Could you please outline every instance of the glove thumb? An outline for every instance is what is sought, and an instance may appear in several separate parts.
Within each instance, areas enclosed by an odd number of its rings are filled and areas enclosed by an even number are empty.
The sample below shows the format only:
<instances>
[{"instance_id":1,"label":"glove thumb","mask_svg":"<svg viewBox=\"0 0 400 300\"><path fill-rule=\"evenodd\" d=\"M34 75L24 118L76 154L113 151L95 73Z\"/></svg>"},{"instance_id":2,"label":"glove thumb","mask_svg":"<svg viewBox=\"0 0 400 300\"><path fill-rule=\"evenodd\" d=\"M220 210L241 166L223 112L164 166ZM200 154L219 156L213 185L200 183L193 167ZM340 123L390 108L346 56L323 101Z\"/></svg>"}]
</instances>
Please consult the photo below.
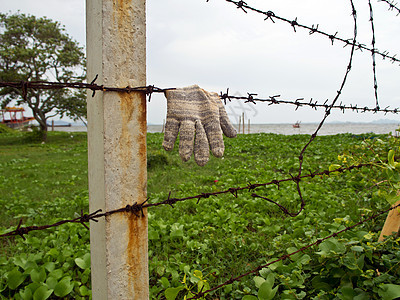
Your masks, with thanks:
<instances>
[{"instance_id":1,"label":"glove thumb","mask_svg":"<svg viewBox=\"0 0 400 300\"><path fill-rule=\"evenodd\" d=\"M220 121L221 128L223 132L226 136L230 138L234 138L237 136L237 132L236 130L231 123L223 105L222 101L218 98L217 102L218 104L219 111Z\"/></svg>"}]
</instances>

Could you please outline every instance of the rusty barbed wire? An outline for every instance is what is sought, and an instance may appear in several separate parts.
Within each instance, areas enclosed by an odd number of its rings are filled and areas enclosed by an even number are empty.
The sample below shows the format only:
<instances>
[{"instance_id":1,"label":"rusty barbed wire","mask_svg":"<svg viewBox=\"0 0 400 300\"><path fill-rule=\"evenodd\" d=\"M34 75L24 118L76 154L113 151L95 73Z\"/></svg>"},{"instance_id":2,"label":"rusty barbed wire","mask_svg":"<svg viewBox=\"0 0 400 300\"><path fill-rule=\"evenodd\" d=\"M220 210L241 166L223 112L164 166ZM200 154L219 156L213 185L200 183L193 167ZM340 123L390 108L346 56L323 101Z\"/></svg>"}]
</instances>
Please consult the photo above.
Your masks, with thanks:
<instances>
[{"instance_id":1,"label":"rusty barbed wire","mask_svg":"<svg viewBox=\"0 0 400 300\"><path fill-rule=\"evenodd\" d=\"M247 13L247 10L263 15L266 18L263 20L271 20L274 24L276 19L277 20L288 23L294 30L296 33L296 28L300 28L308 30L310 35L315 33L320 34L330 39L332 45L335 41L339 41L345 44L344 47L349 46L356 43L357 50L365 50L378 55L384 60L387 58L391 60L393 64L394 62L400 63L400 59L396 58L397 54L393 55L389 55L389 51L384 51L382 52L376 49L372 49L361 43L355 42L355 40L342 38L337 36L338 32L334 34L330 34L323 31L319 29L319 24L310 26L301 24L298 22L298 18L291 20L277 15L272 11L263 11L259 9L253 7L249 5L244 1L223 0L233 4L239 9L245 13ZM209 0L205 1L209 3ZM391 7L395 7L393 4Z\"/></svg>"},{"instance_id":2,"label":"rusty barbed wire","mask_svg":"<svg viewBox=\"0 0 400 300\"><path fill-rule=\"evenodd\" d=\"M228 285L241 280L242 278L252 274L254 274L271 265L280 261L283 261L299 253L309 249L331 238L336 237L341 234L351 230L363 224L378 218L380 216L400 207L400 204L397 205L385 210L377 213L358 222L351 226L349 226L341 230L331 234L323 238L318 239L314 242L305 246L304 246L296 251L284 255L278 258L263 265L258 266L254 269L240 275L234 278L231 278L223 283L208 290L197 293L191 292L196 295L188 299L198 299L205 296L207 294Z\"/></svg>"},{"instance_id":3,"label":"rusty barbed wire","mask_svg":"<svg viewBox=\"0 0 400 300\"><path fill-rule=\"evenodd\" d=\"M367 164L363 164L353 165L345 168L341 167L334 170L329 170L310 172L306 175L300 175L296 176L290 175L290 178L287 178L279 180L273 180L266 183L262 183L254 184L250 183L243 187L229 188L225 190L216 192L208 193L202 193L197 195L181 198L171 198L171 192L166 200L158 203L150 203L143 206L143 208L154 207L162 205L170 205L173 209L173 205L176 203L189 200L197 200L197 204L202 199L210 198L212 196L218 196L218 195L231 193L234 197L238 198L238 192L241 191L247 190L250 192L254 191L256 188L263 187L271 185L275 185L280 188L281 183L293 181L294 182L299 182L303 179L308 178L313 178L317 176L331 175L333 173L343 173L346 171L350 171L364 167L368 166L372 166L372 164ZM261 197L253 192L252 197L256 198L256 197L260 198ZM271 203L273 203L277 205L276 201Z\"/></svg>"},{"instance_id":4,"label":"rusty barbed wire","mask_svg":"<svg viewBox=\"0 0 400 300\"><path fill-rule=\"evenodd\" d=\"M27 227L22 226L21 227L23 219L20 220L16 229L7 233L0 235L0 239L2 237L7 237L19 235L24 239L26 238L23 236L33 231L38 231L56 227L69 223L79 223L86 227L88 230L89 228L85 223L89 222L91 220L97 222L97 218L96 220L98 213L102 210L99 210L95 212L91 214L83 214L83 211L81 211L81 216L73 219L68 219L59 221L53 224L38 226L25 226Z\"/></svg>"},{"instance_id":5,"label":"rusty barbed wire","mask_svg":"<svg viewBox=\"0 0 400 300\"><path fill-rule=\"evenodd\" d=\"M369 112L376 113L381 112L385 114L385 115L389 113L397 114L400 112L400 108L390 108L390 106L384 107L386 108L374 107L375 108L364 106L364 107L356 105L345 105L341 103L337 105L333 105L328 104L329 99L325 100L325 102L321 103L313 99L307 100L303 98L298 98L294 100L290 100L278 99L282 96L280 95L269 96L268 98L257 98L258 93L248 93L247 92L248 96L239 96L229 95L229 87L226 92L220 92L220 98L225 102L235 100L244 100L244 103L248 103L257 104L257 102L268 103L268 105L283 104L293 105L296 106L295 111L302 107L310 107L316 110L322 108L326 110L330 108L340 110L344 113L346 110L351 111L358 113L362 113Z\"/></svg>"},{"instance_id":6,"label":"rusty barbed wire","mask_svg":"<svg viewBox=\"0 0 400 300\"><path fill-rule=\"evenodd\" d=\"M0 238L20 235L23 238L27 234L33 231L38 231L56 227L69 223L80 223L88 229L85 223L92 221L97 222L100 218L123 212L131 212L137 217L143 216L143 209L165 205L168 205L174 208L174 204L185 201L192 200L197 200L198 205L202 199L207 199L213 196L231 193L234 197L238 198L238 192L247 190L251 192L260 187L275 185L280 188L281 183L293 181L298 182L307 178L312 178L320 176L329 176L335 173L343 173L347 171L351 172L352 170L374 165L367 163L355 165L347 167L342 167L331 170L309 172L309 174L294 177L292 175L288 178L277 180L273 180L266 183L261 183L255 184L249 183L245 186L225 189L227 190L208 193L202 193L197 195L181 198L171 198L171 192L166 200L156 203L148 203L149 198L144 202L140 204L137 203L103 213L101 209L89 214L85 214L81 211L80 217L69 219L59 221L53 224L38 226L22 226L22 219L20 220L16 229L14 230L0 235ZM292 217L294 214L289 212L286 208L282 209L283 206L273 201L269 201L276 205L286 214ZM253 192L252 197L257 198L263 198ZM305 205L305 204L301 208L302 211Z\"/></svg>"},{"instance_id":7,"label":"rusty barbed wire","mask_svg":"<svg viewBox=\"0 0 400 300\"><path fill-rule=\"evenodd\" d=\"M28 89L62 89L66 88L85 89L89 89L93 91L92 97L96 96L95 95L96 91L121 92L140 92L145 93L149 101L151 100L151 95L154 93L163 93L168 90L175 89L173 88L167 88L163 89L156 87L152 85L137 87L132 87L128 86L123 88L117 87L109 87L102 85L94 84L98 77L97 74L91 83L73 82L58 82L36 81L30 81L8 82L0 82L0 87L8 87L22 90L24 95Z\"/></svg>"},{"instance_id":8,"label":"rusty barbed wire","mask_svg":"<svg viewBox=\"0 0 400 300\"><path fill-rule=\"evenodd\" d=\"M257 98L258 93L247 93L249 96L239 96L229 95L229 87L226 92L220 92L220 97L226 105L228 100L230 102L233 100L242 100L246 103L258 104L256 102L265 103L269 105L286 104L296 106L295 110L304 107L310 107L316 110L319 109L323 109L327 110L329 108L340 110L344 113L346 110L358 113L364 113L369 112L376 113L381 112L385 114L396 114L400 113L400 108L391 108L388 106L384 108L353 105L345 105L341 103L338 105L333 105L328 104L328 99L322 103L312 99L308 100L304 98L299 98L292 100L279 99L282 95L276 95L265 98ZM163 93L168 90L177 89L175 88L161 88L150 85L143 87L127 87L123 88L107 87L91 83L90 84L77 82L70 82L72 83L26 81L21 81L17 82L0 82L0 87L10 87L23 90L25 94L28 88L37 89L59 89L66 88L89 89L95 91L103 91L130 92L143 92L148 96L150 102L152 93Z\"/></svg>"},{"instance_id":9,"label":"rusty barbed wire","mask_svg":"<svg viewBox=\"0 0 400 300\"><path fill-rule=\"evenodd\" d=\"M389 6L388 10L397 10L397 16L400 15L400 7L399 9L396 5L398 4L393 0L378 0L378 2L384 2L388 4Z\"/></svg>"}]
</instances>

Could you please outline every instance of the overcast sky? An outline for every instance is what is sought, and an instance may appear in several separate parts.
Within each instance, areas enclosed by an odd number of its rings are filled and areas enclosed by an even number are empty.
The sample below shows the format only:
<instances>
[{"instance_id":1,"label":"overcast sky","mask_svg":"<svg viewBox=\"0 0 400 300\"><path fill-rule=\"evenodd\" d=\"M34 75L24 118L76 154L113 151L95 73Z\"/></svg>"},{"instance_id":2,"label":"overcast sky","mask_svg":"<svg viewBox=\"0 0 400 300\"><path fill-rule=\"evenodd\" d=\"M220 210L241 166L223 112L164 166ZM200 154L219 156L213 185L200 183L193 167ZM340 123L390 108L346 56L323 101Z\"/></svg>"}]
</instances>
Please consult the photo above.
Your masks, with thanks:
<instances>
[{"instance_id":1,"label":"overcast sky","mask_svg":"<svg viewBox=\"0 0 400 300\"><path fill-rule=\"evenodd\" d=\"M256 93L262 98L280 94L282 99L294 100L298 98L314 99L324 103L326 99L332 100L340 86L349 60L350 47L343 48L343 44L337 42L332 46L329 39L316 34L310 36L308 31L298 28L296 34L290 25L279 21L274 23L253 12L245 13L223 0L162 0L148 0L147 5L147 83L162 87L180 87L196 84L210 91L220 92L229 88L233 95L247 95L247 92ZM338 32L338 36L348 39L352 38L353 22L349 0L247 0L247 4L265 11L272 10L276 15L289 19L297 19L298 23L308 25L319 24L319 29L331 34ZM18 11L37 16L46 16L63 24L68 34L84 46L85 42L85 0L0 0L0 11L14 13ZM287 105L243 104L235 100L225 108L234 122L244 111L252 123L293 123L298 120L304 122L319 122L323 116L323 110L316 111L309 108L301 108L295 111L293 106ZM372 60L369 52L357 51L353 63L353 68L340 101L346 104L374 107L375 103L373 85ZM389 10L386 3L373 0L377 49L400 55L400 16ZM400 65L377 57L377 66L380 106L400 107ZM358 14L358 41L370 47L372 36L367 0L354 0ZM363 114L334 112L327 121L369 121L386 118L400 121L400 115L367 113ZM148 123L161 124L166 114L166 101L162 95L153 96L148 109Z\"/></svg>"}]
</instances>

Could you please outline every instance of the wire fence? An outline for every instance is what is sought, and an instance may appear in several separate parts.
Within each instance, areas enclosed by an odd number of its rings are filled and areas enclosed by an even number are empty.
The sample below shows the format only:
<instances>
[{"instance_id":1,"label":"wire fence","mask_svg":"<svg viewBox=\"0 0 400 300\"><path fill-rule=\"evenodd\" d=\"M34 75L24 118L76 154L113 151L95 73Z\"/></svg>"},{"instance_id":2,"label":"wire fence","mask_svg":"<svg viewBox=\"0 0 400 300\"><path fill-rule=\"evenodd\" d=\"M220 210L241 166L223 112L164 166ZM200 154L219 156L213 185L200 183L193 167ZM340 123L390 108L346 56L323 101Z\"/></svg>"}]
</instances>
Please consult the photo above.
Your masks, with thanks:
<instances>
[{"instance_id":1,"label":"wire fence","mask_svg":"<svg viewBox=\"0 0 400 300\"><path fill-rule=\"evenodd\" d=\"M395 56L386 51L382 52L375 48L375 33L373 11L371 0L368 1L370 10L370 19L372 31L372 49L357 41L357 13L353 0L349 0L351 5L353 21L353 38L345 39L337 36L338 33L329 34L320 30L318 25L309 26L300 24L297 19L291 20L277 15L271 11L263 11L248 5L243 1L224 0L233 4L245 13L252 11L264 16L266 20L271 20L274 24L276 20L288 23L295 31L299 28L309 30L310 35L316 33L328 37L332 43L339 41L351 47L347 66L340 86L332 100L319 103L313 100L305 101L302 97L295 100L281 100L279 95L272 96L265 98L258 98L256 93L247 93L247 96L243 97L229 95L229 88L225 93L221 92L219 97L224 101L241 100L247 103L265 102L270 105L279 104L285 104L294 105L296 110L301 107L310 107L314 109L325 108L325 114L315 131L298 155L299 167L295 175L291 174L288 178L261 183L249 183L240 187L232 187L225 190L211 193L207 192L181 198L173 198L171 190L167 199L156 203L149 203L149 199L140 204L136 203L114 210L105 212L98 210L88 214L81 212L79 217L59 221L53 224L38 226L22 226L22 218L16 229L0 235L1 238L20 236L24 239L30 232L50 229L69 223L78 223L88 228L86 224L92 221L97 223L100 218L119 213L131 213L133 217L140 218L143 214L143 209L167 205L173 208L175 204L185 201L196 200L197 205L203 200L223 194L231 194L236 198L241 191L249 191L252 197L262 199L276 206L287 216L296 217L305 209L306 203L301 190L301 183L305 179L347 172L366 167L372 167L373 163L368 163L336 168L332 170L314 171L304 175L303 163L308 147L312 144L326 120L334 109L338 109L342 111L350 110L356 113L379 112L396 114L400 112L399 108L380 108L378 96L378 83L376 71L376 55L384 59L388 58L394 63L400 62ZM355 105L343 105L339 100L347 81L349 75L352 69L354 54L356 50L365 50L371 53L374 79L375 107L362 107ZM20 91L22 98L27 97L27 89L59 89L70 88L91 90L93 97L97 91L106 92L137 92L144 93L150 102L153 93L162 93L175 88L159 88L153 85L138 87L108 87L96 84L97 75L91 83L69 82L64 83L39 81L0 82L0 86ZM208 290L200 292L190 299L197 299L203 297L207 294L241 279L246 276L253 274L274 263L285 260L296 254L319 244L328 239L339 235L365 223L376 219L382 215L400 206L400 204L361 220L355 224L311 243L294 252L284 255L277 259L226 281ZM279 187L284 182L292 182L296 184L296 188L300 203L299 211L291 212L288 208L265 196L256 193L257 188L273 185ZM396 10L400 12L393 2L380 0L389 4L391 10Z\"/></svg>"},{"instance_id":2,"label":"wire fence","mask_svg":"<svg viewBox=\"0 0 400 300\"><path fill-rule=\"evenodd\" d=\"M258 93L250 92L246 92L248 96L237 96L229 94L229 89L228 87L225 93L221 91L219 95L226 105L227 101L238 100L248 103L256 104L259 103L266 103L269 105L285 104L295 106L295 110L306 107L314 109L324 109L339 110L343 112L348 111L352 111L358 113L372 112L373 113L396 114L400 113L400 108L390 108L390 106L383 108L376 107L360 106L356 104L352 104L346 105L341 102L334 105L328 104L329 99L327 99L323 102L318 102L318 100L301 98L297 98L294 100L284 99L280 99L281 95L275 95L264 98L257 97ZM162 88L151 85L140 87L108 87L96 84L95 80L90 83L72 82L59 82L37 81L2 82L0 82L0 87L6 87L20 90L25 94L27 89L61 89L65 88L88 89L92 90L94 95L97 91L110 92L143 92L148 97L148 101L151 101L151 95L154 93L164 93L165 91L174 89L176 88Z\"/></svg>"}]
</instances>

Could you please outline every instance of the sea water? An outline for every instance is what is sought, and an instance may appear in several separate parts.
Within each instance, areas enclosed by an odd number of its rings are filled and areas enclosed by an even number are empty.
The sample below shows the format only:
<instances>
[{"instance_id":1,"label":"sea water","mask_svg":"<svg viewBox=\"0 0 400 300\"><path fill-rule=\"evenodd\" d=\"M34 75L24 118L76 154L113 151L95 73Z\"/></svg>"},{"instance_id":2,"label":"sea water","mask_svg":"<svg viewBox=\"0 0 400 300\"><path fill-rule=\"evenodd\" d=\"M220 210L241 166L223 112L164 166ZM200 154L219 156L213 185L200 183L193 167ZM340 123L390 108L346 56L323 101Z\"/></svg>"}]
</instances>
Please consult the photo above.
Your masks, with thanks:
<instances>
[{"instance_id":1,"label":"sea water","mask_svg":"<svg viewBox=\"0 0 400 300\"><path fill-rule=\"evenodd\" d=\"M378 134L389 134L390 132L395 136L397 132L396 129L400 128L400 124L394 123L386 124L364 123L328 123L323 125L319 131L318 135L330 135L346 133L357 134L373 133ZM299 128L294 128L292 124L252 124L249 129L247 124L245 125L244 132L245 134L252 133L270 133L287 135L304 134L313 134L317 128L319 124L313 123L302 123ZM56 131L78 132L87 131L86 126L72 126L70 127L55 127ZM148 125L147 131L151 133L158 132L162 132L164 126L160 125ZM239 125L234 125L239 132ZM240 133L244 133L241 126ZM52 130L50 126L48 130Z\"/></svg>"}]
</instances>

